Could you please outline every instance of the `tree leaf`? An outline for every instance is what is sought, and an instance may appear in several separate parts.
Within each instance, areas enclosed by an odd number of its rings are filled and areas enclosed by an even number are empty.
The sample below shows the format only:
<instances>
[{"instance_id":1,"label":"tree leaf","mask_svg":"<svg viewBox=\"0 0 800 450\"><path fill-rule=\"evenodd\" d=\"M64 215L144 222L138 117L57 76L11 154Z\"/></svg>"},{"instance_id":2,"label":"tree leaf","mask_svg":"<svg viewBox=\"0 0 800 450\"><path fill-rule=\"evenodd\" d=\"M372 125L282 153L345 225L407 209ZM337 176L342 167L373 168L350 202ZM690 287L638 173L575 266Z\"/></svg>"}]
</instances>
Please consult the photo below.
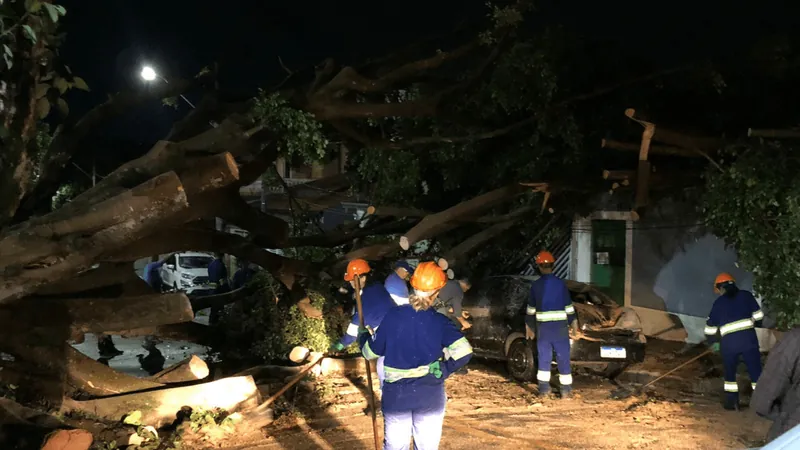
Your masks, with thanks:
<instances>
[{"instance_id":1,"label":"tree leaf","mask_svg":"<svg viewBox=\"0 0 800 450\"><path fill-rule=\"evenodd\" d=\"M3 49L5 54L9 56L13 56L13 52L12 51L8 46L9 45L3 44Z\"/></svg>"},{"instance_id":2,"label":"tree leaf","mask_svg":"<svg viewBox=\"0 0 800 450\"><path fill-rule=\"evenodd\" d=\"M70 84L65 79L60 77L56 77L53 83L53 84L59 91L62 95L70 88Z\"/></svg>"},{"instance_id":3,"label":"tree leaf","mask_svg":"<svg viewBox=\"0 0 800 450\"><path fill-rule=\"evenodd\" d=\"M125 424L137 426L142 424L141 422L142 416L142 412L138 410L131 411L123 420L124 425Z\"/></svg>"},{"instance_id":4,"label":"tree leaf","mask_svg":"<svg viewBox=\"0 0 800 450\"><path fill-rule=\"evenodd\" d=\"M56 6L49 3L45 3L44 5L52 22L57 23L59 18L59 14L57 8L56 10Z\"/></svg>"},{"instance_id":5,"label":"tree leaf","mask_svg":"<svg viewBox=\"0 0 800 450\"><path fill-rule=\"evenodd\" d=\"M62 98L58 98L57 104L59 109L63 116L67 116L69 113L69 108L67 102Z\"/></svg>"},{"instance_id":6,"label":"tree leaf","mask_svg":"<svg viewBox=\"0 0 800 450\"><path fill-rule=\"evenodd\" d=\"M90 89L85 81L80 77L73 77L73 86L81 90L86 91L90 91Z\"/></svg>"},{"instance_id":7,"label":"tree leaf","mask_svg":"<svg viewBox=\"0 0 800 450\"><path fill-rule=\"evenodd\" d=\"M51 87L49 84L43 83L39 83L41 84L37 84L35 91L35 99L39 99L45 96L47 92Z\"/></svg>"},{"instance_id":8,"label":"tree leaf","mask_svg":"<svg viewBox=\"0 0 800 450\"><path fill-rule=\"evenodd\" d=\"M25 37L31 41L31 42L35 43L37 42L37 38L36 34L32 28L28 25L24 25L22 26L24 33Z\"/></svg>"},{"instance_id":9,"label":"tree leaf","mask_svg":"<svg viewBox=\"0 0 800 450\"><path fill-rule=\"evenodd\" d=\"M50 111L50 103L45 96L37 101L36 106L36 112L39 119L43 119L49 115Z\"/></svg>"},{"instance_id":10,"label":"tree leaf","mask_svg":"<svg viewBox=\"0 0 800 450\"><path fill-rule=\"evenodd\" d=\"M11 69L13 66L13 61L11 57L7 54L4 53L3 56L4 59L8 69Z\"/></svg>"},{"instance_id":11,"label":"tree leaf","mask_svg":"<svg viewBox=\"0 0 800 450\"><path fill-rule=\"evenodd\" d=\"M60 5L52 5L56 10L60 16L65 16L67 12L66 8Z\"/></svg>"},{"instance_id":12,"label":"tree leaf","mask_svg":"<svg viewBox=\"0 0 800 450\"><path fill-rule=\"evenodd\" d=\"M64 66L64 67L66 71L69 75L72 75L72 72L69 66L65 65Z\"/></svg>"},{"instance_id":13,"label":"tree leaf","mask_svg":"<svg viewBox=\"0 0 800 450\"><path fill-rule=\"evenodd\" d=\"M26 0L25 3L25 10L31 13L36 13L41 9L42 5L42 3L38 0Z\"/></svg>"}]
</instances>

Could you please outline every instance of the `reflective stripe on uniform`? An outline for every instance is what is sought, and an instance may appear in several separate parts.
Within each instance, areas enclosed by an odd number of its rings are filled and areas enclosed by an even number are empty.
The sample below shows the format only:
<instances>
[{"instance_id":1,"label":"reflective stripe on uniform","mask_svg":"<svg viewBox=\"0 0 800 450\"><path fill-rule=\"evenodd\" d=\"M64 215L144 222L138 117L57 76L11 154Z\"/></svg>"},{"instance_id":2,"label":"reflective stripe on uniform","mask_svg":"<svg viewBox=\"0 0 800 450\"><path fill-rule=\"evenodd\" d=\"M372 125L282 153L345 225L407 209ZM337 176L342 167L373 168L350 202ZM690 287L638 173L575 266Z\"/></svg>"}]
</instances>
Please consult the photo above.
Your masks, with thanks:
<instances>
[{"instance_id":1,"label":"reflective stripe on uniform","mask_svg":"<svg viewBox=\"0 0 800 450\"><path fill-rule=\"evenodd\" d=\"M706 326L704 329L704 333L707 335L714 335L719 331L718 327Z\"/></svg>"},{"instance_id":2,"label":"reflective stripe on uniform","mask_svg":"<svg viewBox=\"0 0 800 450\"><path fill-rule=\"evenodd\" d=\"M765 315L761 309L759 309L752 314L752 317L753 321L759 321L763 319Z\"/></svg>"},{"instance_id":3,"label":"reflective stripe on uniform","mask_svg":"<svg viewBox=\"0 0 800 450\"><path fill-rule=\"evenodd\" d=\"M754 389L755 391L757 383L751 383L751 387L753 391Z\"/></svg>"},{"instance_id":4,"label":"reflective stripe on uniform","mask_svg":"<svg viewBox=\"0 0 800 450\"><path fill-rule=\"evenodd\" d=\"M430 370L428 365L418 367L410 369L400 369L394 368L384 365L385 382L392 383L403 379L412 378L420 378L428 375Z\"/></svg>"},{"instance_id":5,"label":"reflective stripe on uniform","mask_svg":"<svg viewBox=\"0 0 800 450\"><path fill-rule=\"evenodd\" d=\"M559 381L562 386L569 386L571 385L573 381L572 376L571 374L559 374Z\"/></svg>"},{"instance_id":6,"label":"reflective stripe on uniform","mask_svg":"<svg viewBox=\"0 0 800 450\"><path fill-rule=\"evenodd\" d=\"M574 304L570 304L565 307L565 312L568 314L573 314L575 313L575 309L573 305Z\"/></svg>"},{"instance_id":7,"label":"reflective stripe on uniform","mask_svg":"<svg viewBox=\"0 0 800 450\"><path fill-rule=\"evenodd\" d=\"M450 344L446 349L453 360L457 360L462 358L473 353L472 347L466 338L467 337L463 337Z\"/></svg>"},{"instance_id":8,"label":"reflective stripe on uniform","mask_svg":"<svg viewBox=\"0 0 800 450\"><path fill-rule=\"evenodd\" d=\"M724 388L725 392L737 393L739 391L737 382L731 382L725 381L724 384Z\"/></svg>"},{"instance_id":9,"label":"reflective stripe on uniform","mask_svg":"<svg viewBox=\"0 0 800 450\"><path fill-rule=\"evenodd\" d=\"M550 381L551 373L550 371L540 370L537 373L537 380L540 382L548 382Z\"/></svg>"},{"instance_id":10,"label":"reflective stripe on uniform","mask_svg":"<svg viewBox=\"0 0 800 450\"><path fill-rule=\"evenodd\" d=\"M355 324L351 323L350 323L346 331L346 334L350 336L356 337L358 336L359 326Z\"/></svg>"},{"instance_id":11,"label":"reflective stripe on uniform","mask_svg":"<svg viewBox=\"0 0 800 450\"><path fill-rule=\"evenodd\" d=\"M536 308L531 306L527 306L526 310L526 314L529 315L535 315L536 313Z\"/></svg>"},{"instance_id":12,"label":"reflective stripe on uniform","mask_svg":"<svg viewBox=\"0 0 800 450\"><path fill-rule=\"evenodd\" d=\"M720 327L720 332L722 336L724 336L731 333L753 328L754 324L752 319L748 318L729 323Z\"/></svg>"},{"instance_id":13,"label":"reflective stripe on uniform","mask_svg":"<svg viewBox=\"0 0 800 450\"><path fill-rule=\"evenodd\" d=\"M536 315L536 320L539 322L546 322L567 320L567 312L562 310L563 311L552 311L538 312Z\"/></svg>"},{"instance_id":14,"label":"reflective stripe on uniform","mask_svg":"<svg viewBox=\"0 0 800 450\"><path fill-rule=\"evenodd\" d=\"M376 359L380 356L373 352L370 346L369 341L368 340L363 347L362 349L362 353L364 357L371 360L372 359Z\"/></svg>"}]
</instances>

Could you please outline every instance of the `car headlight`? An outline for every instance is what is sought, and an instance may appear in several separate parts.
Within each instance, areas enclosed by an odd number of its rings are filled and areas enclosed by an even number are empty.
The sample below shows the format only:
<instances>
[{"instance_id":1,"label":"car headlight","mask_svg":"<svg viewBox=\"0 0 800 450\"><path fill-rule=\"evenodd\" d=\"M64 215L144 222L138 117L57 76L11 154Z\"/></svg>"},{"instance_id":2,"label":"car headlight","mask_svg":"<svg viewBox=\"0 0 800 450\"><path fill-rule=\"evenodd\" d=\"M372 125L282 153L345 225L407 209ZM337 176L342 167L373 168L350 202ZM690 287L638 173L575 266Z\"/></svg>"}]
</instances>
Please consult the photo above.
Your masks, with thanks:
<instances>
[{"instance_id":1,"label":"car headlight","mask_svg":"<svg viewBox=\"0 0 800 450\"><path fill-rule=\"evenodd\" d=\"M193 277L191 274L186 273L182 273L181 276L184 279L190 280L194 278Z\"/></svg>"}]
</instances>

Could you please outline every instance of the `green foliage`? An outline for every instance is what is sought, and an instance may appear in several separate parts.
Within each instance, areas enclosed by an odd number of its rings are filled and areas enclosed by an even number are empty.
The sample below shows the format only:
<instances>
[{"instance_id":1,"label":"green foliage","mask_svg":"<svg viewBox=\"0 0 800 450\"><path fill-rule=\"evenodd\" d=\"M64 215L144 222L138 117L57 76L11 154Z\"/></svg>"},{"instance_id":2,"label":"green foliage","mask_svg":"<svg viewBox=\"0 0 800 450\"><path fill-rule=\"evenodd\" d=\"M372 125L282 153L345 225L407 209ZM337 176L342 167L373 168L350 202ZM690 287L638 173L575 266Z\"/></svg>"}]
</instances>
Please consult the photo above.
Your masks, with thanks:
<instances>
[{"instance_id":1,"label":"green foliage","mask_svg":"<svg viewBox=\"0 0 800 450\"><path fill-rule=\"evenodd\" d=\"M729 150L726 157L730 162L724 165L722 171L712 167L707 174L706 191L702 200L703 212L711 230L735 248L743 268L754 273L754 290L762 296L771 316L777 320L780 328L800 324L800 297L796 288L800 285L800 179L796 176L800 168L800 158L796 155L800 149L772 142L766 142Z\"/></svg>"},{"instance_id":2,"label":"green foliage","mask_svg":"<svg viewBox=\"0 0 800 450\"><path fill-rule=\"evenodd\" d=\"M71 182L60 186L57 190L51 201L51 206L52 210L56 210L75 197L81 192L81 189L76 182Z\"/></svg>"},{"instance_id":3,"label":"green foliage","mask_svg":"<svg viewBox=\"0 0 800 450\"><path fill-rule=\"evenodd\" d=\"M253 296L231 306L222 317L221 329L226 333L225 346L220 352L224 361L260 359L264 361L284 361L294 346L302 345L313 351L327 351L328 347L340 338L349 320L334 297L330 288L309 291L309 297L313 306L324 312L324 319L314 319L306 317L296 305L289 306L283 297L279 284L266 272L262 271L257 274L251 282L258 286L258 290Z\"/></svg>"},{"instance_id":4,"label":"green foliage","mask_svg":"<svg viewBox=\"0 0 800 450\"><path fill-rule=\"evenodd\" d=\"M293 108L288 103L283 97L276 93L268 93L262 90L256 99L252 112L253 118L279 136L279 150L287 156L299 155L308 163L324 158L326 152L328 141L322 131L322 124L315 120L312 114Z\"/></svg>"}]
</instances>

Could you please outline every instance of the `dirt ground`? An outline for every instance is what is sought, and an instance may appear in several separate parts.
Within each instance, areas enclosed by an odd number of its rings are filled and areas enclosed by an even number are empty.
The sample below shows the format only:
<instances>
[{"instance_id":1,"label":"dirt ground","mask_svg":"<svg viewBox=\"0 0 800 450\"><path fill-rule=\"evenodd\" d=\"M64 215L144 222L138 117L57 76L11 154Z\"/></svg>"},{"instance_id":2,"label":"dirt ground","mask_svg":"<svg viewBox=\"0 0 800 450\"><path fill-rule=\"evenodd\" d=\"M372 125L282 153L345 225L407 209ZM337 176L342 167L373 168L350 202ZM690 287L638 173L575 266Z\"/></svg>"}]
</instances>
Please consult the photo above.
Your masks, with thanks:
<instances>
[{"instance_id":1,"label":"dirt ground","mask_svg":"<svg viewBox=\"0 0 800 450\"><path fill-rule=\"evenodd\" d=\"M620 387L606 379L578 370L575 377L576 397L568 400L537 398L535 385L518 384L507 377L502 364L477 360L470 363L469 374L453 376L447 380L448 404L441 449L600 449L744 449L760 446L770 424L748 411L728 412L721 408L721 381L711 369L712 361L694 363L683 370L659 383L647 394L620 400L611 399L609 395ZM364 380L350 380L342 378L307 383L296 391L294 400L287 400L277 421L255 435L238 434L235 440L219 441L209 448L248 449L345 449L352 450L373 448L371 419L365 412ZM647 381L692 357L674 355L675 344L655 343L648 347L649 355L644 363L632 367L618 380L621 385L629 385L625 380ZM302 390L327 398L331 404L309 406L303 400ZM744 377L739 381L745 386L749 381ZM378 416L379 429L383 423Z\"/></svg>"}]
</instances>

